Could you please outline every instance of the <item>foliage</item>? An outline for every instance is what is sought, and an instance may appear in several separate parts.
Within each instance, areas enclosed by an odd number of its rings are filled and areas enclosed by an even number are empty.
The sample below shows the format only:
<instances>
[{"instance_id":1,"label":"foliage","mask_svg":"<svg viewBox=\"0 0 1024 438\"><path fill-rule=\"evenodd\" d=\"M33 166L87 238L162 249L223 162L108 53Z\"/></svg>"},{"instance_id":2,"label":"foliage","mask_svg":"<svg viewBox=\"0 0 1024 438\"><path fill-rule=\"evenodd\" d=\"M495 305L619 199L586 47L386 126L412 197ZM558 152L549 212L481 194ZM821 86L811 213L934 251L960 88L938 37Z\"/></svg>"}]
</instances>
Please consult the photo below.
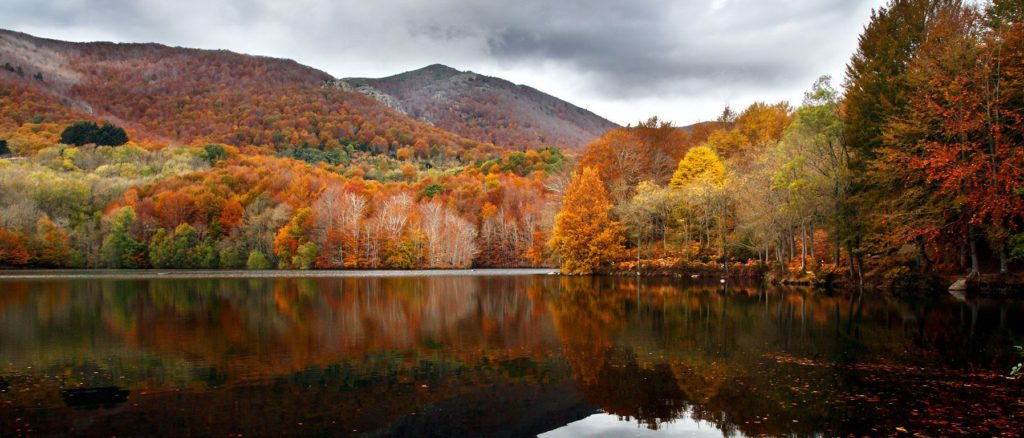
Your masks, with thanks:
<instances>
[{"instance_id":1,"label":"foliage","mask_svg":"<svg viewBox=\"0 0 1024 438\"><path fill-rule=\"evenodd\" d=\"M444 185L434 183L429 185L420 192L420 196L426 198L431 198L440 193L444 191Z\"/></svg>"},{"instance_id":2,"label":"foliage","mask_svg":"<svg viewBox=\"0 0 1024 438\"><path fill-rule=\"evenodd\" d=\"M288 224L279 231L274 241L274 254L279 261L279 268L293 268L310 269L317 250L315 243L312 247L305 246L309 241L306 231L312 229L312 210L308 207L299 209ZM310 251L314 253L312 258L308 257ZM304 250L300 255L300 248Z\"/></svg>"},{"instance_id":3,"label":"foliage","mask_svg":"<svg viewBox=\"0 0 1024 438\"><path fill-rule=\"evenodd\" d=\"M1012 258L1019 261L1024 260L1024 233L1013 235L1010 241L1011 254L1010 254Z\"/></svg>"},{"instance_id":4,"label":"foliage","mask_svg":"<svg viewBox=\"0 0 1024 438\"><path fill-rule=\"evenodd\" d=\"M79 146L87 144L94 144L100 146L119 146L128 142L128 136L122 128L106 123L100 126L91 121L81 121L68 126L61 134L60 142L65 144Z\"/></svg>"},{"instance_id":5,"label":"foliage","mask_svg":"<svg viewBox=\"0 0 1024 438\"><path fill-rule=\"evenodd\" d=\"M187 223L182 223L171 232L160 228L152 238L149 245L149 260L152 267L157 268L184 269L212 269L218 267L216 254L212 246L201 241L195 229Z\"/></svg>"},{"instance_id":6,"label":"foliage","mask_svg":"<svg viewBox=\"0 0 1024 438\"><path fill-rule=\"evenodd\" d=\"M697 180L701 180L713 186L719 187L724 183L725 173L725 167L713 150L706 146L701 146L690 149L679 163L669 183L672 188L683 188Z\"/></svg>"},{"instance_id":7,"label":"foliage","mask_svg":"<svg viewBox=\"0 0 1024 438\"><path fill-rule=\"evenodd\" d=\"M38 266L54 268L69 266L74 250L71 245L67 232L44 214L37 222L35 233L30 243L31 263Z\"/></svg>"},{"instance_id":8,"label":"foliage","mask_svg":"<svg viewBox=\"0 0 1024 438\"><path fill-rule=\"evenodd\" d=\"M858 49L847 65L844 101L846 122L844 134L852 150L857 152L853 166L862 170L873 157L876 151L882 144L884 129L890 118L903 114L907 106L906 78L905 73L916 48L925 38L927 18L932 1L926 0L892 0L887 6L874 11L868 25L859 39Z\"/></svg>"},{"instance_id":9,"label":"foliage","mask_svg":"<svg viewBox=\"0 0 1024 438\"><path fill-rule=\"evenodd\" d=\"M22 266L28 263L30 259L30 255L25 243L24 238L18 233L12 232L0 227L0 266Z\"/></svg>"},{"instance_id":10,"label":"foliage","mask_svg":"<svg viewBox=\"0 0 1024 438\"><path fill-rule=\"evenodd\" d=\"M313 268L315 262L318 254L318 250L317 245L313 242L306 242L306 243L298 247L295 255L292 259L292 266L300 269L307 270Z\"/></svg>"},{"instance_id":11,"label":"foliage","mask_svg":"<svg viewBox=\"0 0 1024 438\"><path fill-rule=\"evenodd\" d=\"M227 159L229 155L227 149L222 144L208 144L204 146L203 151L199 156L211 166L218 162Z\"/></svg>"},{"instance_id":12,"label":"foliage","mask_svg":"<svg viewBox=\"0 0 1024 438\"><path fill-rule=\"evenodd\" d=\"M739 165L745 166L751 158L763 153L771 145L780 140L793 119L792 109L787 102L768 104L761 102L755 102L738 115L734 117L730 115L728 107L719 120L723 129L716 130L709 135L706 141L707 145L723 157L730 158Z\"/></svg>"},{"instance_id":13,"label":"foliage","mask_svg":"<svg viewBox=\"0 0 1024 438\"><path fill-rule=\"evenodd\" d=\"M641 181L647 180L659 184L665 184L670 178L678 162L683 156L689 144L686 132L653 117L637 126L610 130L603 136L589 145L580 160L579 168L592 167L599 173L600 179L608 184L613 198L620 199Z\"/></svg>"},{"instance_id":14,"label":"foliage","mask_svg":"<svg viewBox=\"0 0 1024 438\"><path fill-rule=\"evenodd\" d=\"M917 50L904 76L908 106L905 114L890 121L878 161L873 163L876 176L894 175L894 189L882 195L882 199L902 205L908 219L888 222L907 230L902 234L940 246L954 246L967 241L971 257L970 273L978 274L979 264L974 241L982 231L999 254L1003 272L1007 270L1005 245L1024 219L1024 199L1013 192L1024 178L1024 154L1015 133L1024 116L1020 102L1009 96L1024 77L1020 68L1002 66L1019 66L1023 58L1019 51L1004 49L1021 34L1019 25L986 32L982 13L974 7L953 2L933 9L925 41Z\"/></svg>"},{"instance_id":15,"label":"foliage","mask_svg":"<svg viewBox=\"0 0 1024 438\"><path fill-rule=\"evenodd\" d=\"M103 240L101 251L104 264L109 268L140 268L146 266L145 255L145 245L134 239L131 233L131 227L135 224L137 217L135 211L130 207L123 207L111 215L110 233Z\"/></svg>"},{"instance_id":16,"label":"foliage","mask_svg":"<svg viewBox=\"0 0 1024 438\"><path fill-rule=\"evenodd\" d=\"M252 250L249 254L245 265L247 269L254 270L264 270L272 268L270 262L267 258L261 251L257 250Z\"/></svg>"},{"instance_id":17,"label":"foliage","mask_svg":"<svg viewBox=\"0 0 1024 438\"><path fill-rule=\"evenodd\" d=\"M318 148L308 147L294 147L285 149L278 153L278 156L292 158L304 161L310 164L326 163L335 166L347 163L348 159L344 151L339 149L323 150Z\"/></svg>"},{"instance_id":18,"label":"foliage","mask_svg":"<svg viewBox=\"0 0 1024 438\"><path fill-rule=\"evenodd\" d=\"M552 246L561 258L561 269L563 273L587 275L596 271L607 262L618 257L622 250L623 226L609 217L609 213L612 207L600 178L597 170L591 167L585 167L582 171L574 174L572 180L567 188L562 207L555 219L555 226L551 241Z\"/></svg>"}]
</instances>

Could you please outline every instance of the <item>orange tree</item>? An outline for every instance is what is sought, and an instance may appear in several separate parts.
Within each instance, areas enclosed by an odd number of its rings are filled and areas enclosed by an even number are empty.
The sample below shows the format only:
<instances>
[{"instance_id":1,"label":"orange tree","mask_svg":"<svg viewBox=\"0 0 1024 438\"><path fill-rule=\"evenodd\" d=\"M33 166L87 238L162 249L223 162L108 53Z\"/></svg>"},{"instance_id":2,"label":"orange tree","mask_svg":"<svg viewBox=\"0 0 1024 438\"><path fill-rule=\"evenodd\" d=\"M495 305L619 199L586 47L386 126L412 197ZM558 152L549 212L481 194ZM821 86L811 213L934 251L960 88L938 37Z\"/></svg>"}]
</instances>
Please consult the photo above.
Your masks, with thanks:
<instances>
[{"instance_id":1,"label":"orange tree","mask_svg":"<svg viewBox=\"0 0 1024 438\"><path fill-rule=\"evenodd\" d=\"M561 269L562 273L584 275L591 274L604 263L615 259L621 253L624 236L624 228L620 223L610 219L609 212L612 207L607 195L606 190L594 168L586 167L579 173L575 173L566 191L561 210L556 216L551 245L561 258Z\"/></svg>"}]
</instances>

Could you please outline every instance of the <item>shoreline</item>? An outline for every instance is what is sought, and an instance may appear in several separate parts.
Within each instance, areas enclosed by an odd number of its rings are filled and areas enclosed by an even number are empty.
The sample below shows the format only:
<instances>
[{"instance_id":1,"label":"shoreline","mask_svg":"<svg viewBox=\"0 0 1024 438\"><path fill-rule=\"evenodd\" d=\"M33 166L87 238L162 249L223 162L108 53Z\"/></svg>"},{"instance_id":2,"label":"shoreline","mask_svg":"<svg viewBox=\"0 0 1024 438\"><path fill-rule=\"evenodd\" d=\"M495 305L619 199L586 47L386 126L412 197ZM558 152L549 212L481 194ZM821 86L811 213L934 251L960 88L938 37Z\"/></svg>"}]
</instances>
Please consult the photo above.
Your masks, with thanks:
<instances>
[{"instance_id":1,"label":"shoreline","mask_svg":"<svg viewBox=\"0 0 1024 438\"><path fill-rule=\"evenodd\" d=\"M221 279L244 278L358 278L411 277L508 276L553 275L558 273L557 269L518 268L496 269L447 269L425 270L71 270L65 269L43 270L0 270L0 282L7 280L35 280L104 279L118 280L125 279Z\"/></svg>"}]
</instances>

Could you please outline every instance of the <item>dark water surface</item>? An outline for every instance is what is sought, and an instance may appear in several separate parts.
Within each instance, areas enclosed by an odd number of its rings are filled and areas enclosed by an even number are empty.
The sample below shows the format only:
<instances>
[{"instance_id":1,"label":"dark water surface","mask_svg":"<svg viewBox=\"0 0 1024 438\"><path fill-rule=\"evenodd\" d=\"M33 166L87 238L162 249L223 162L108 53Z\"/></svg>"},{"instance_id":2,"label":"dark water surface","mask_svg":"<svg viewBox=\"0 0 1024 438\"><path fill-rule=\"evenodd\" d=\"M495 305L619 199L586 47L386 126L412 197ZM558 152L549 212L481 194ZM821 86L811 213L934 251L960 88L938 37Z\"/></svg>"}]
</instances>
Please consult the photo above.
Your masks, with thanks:
<instances>
[{"instance_id":1,"label":"dark water surface","mask_svg":"<svg viewBox=\"0 0 1024 438\"><path fill-rule=\"evenodd\" d=\"M830 297L809 290L692 284L678 280L485 275L315 278L0 278L0 435L199 436L591 436L896 435L1019 435L1024 428L1023 382L1003 377L1016 361L1011 345L1024 343L1024 307L1019 302L959 301L952 297L914 301L872 297Z\"/></svg>"}]
</instances>

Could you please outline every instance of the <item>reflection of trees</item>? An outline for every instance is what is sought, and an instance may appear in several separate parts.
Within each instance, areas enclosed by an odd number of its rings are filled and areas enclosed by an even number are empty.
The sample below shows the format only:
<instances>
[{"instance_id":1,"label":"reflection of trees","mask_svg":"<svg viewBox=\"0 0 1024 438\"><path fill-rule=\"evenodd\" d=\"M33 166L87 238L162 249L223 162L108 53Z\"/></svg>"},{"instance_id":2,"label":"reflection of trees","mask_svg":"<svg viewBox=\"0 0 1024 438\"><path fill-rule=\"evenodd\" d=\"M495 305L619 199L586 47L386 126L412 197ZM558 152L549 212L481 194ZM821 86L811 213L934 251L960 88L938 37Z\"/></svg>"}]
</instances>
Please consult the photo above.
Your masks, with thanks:
<instances>
[{"instance_id":1,"label":"reflection of trees","mask_svg":"<svg viewBox=\"0 0 1024 438\"><path fill-rule=\"evenodd\" d=\"M916 403L917 389L892 383L898 380L935 384L919 367L945 365L956 368L1003 369L1012 335L1024 331L1020 306L1004 303L961 303L939 300L922 302L821 296L802 289L767 289L685 285L676 280L572 277L431 277L423 278L348 278L14 282L0 297L0 375L32 365L37 378L56 376L47 384L128 385L130 389L167 387L218 388L200 397L228 405L232 394L242 395L250 382L273 382L273 389L253 389L254 403L288 400L313 412L330 415L294 392L313 391L324 400L358 410L382 400L377 416L399 415L405 403L443 403L490 385L512 382L534 385L573 379L584 398L605 411L656 428L683 415L710 422L727 433L776 434L856 430L871 435L858 421L896 414L846 397L852 393L882 393L904 405ZM419 385L443 389L442 393L420 394ZM369 427L377 422L348 421L355 427Z\"/></svg>"},{"instance_id":2,"label":"reflection of trees","mask_svg":"<svg viewBox=\"0 0 1024 438\"><path fill-rule=\"evenodd\" d=\"M634 352L615 349L606 353L605 367L600 370L594 382L582 382L579 387L587 399L601 407L604 411L628 419L635 418L641 423L652 429L657 429L660 424L673 421L685 413L690 404L681 390L671 369L666 363L660 363L646 368L638 366Z\"/></svg>"},{"instance_id":3,"label":"reflection of trees","mask_svg":"<svg viewBox=\"0 0 1024 438\"><path fill-rule=\"evenodd\" d=\"M547 300L554 324L580 389L590 402L613 414L636 419L651 428L682 415L711 422L727 433L765 434L810 433L817 431L861 430L864 416L895 415L893 411L881 411L849 397L864 389L865 379L876 379L871 375L936 363L991 366L990 358L999 359L1009 319L993 308L986 328L975 330L971 339L971 324L982 324L982 318L971 318L972 306L940 301L921 303L874 299L821 296L805 289L734 289L724 293L718 285L703 287L658 280L640 282L623 278L563 278L546 285L541 295ZM901 393L912 394L916 389L896 386Z\"/></svg>"},{"instance_id":4,"label":"reflection of trees","mask_svg":"<svg viewBox=\"0 0 1024 438\"><path fill-rule=\"evenodd\" d=\"M349 278L87 281L42 282L30 291L0 295L0 309L4 317L0 334L0 358L6 364L30 364L63 363L70 357L97 363L130 360L152 370L155 360L178 366L183 361L194 363L200 374L215 369L232 380L288 373L315 365L326 365L344 358L357 358L376 352L394 352L409 361L440 354L458 362L478 362L482 356L495 361L524 356L542 358L556 351L549 322L524 292L535 279L523 277L485 278L461 277L402 278Z\"/></svg>"},{"instance_id":5,"label":"reflection of trees","mask_svg":"<svg viewBox=\"0 0 1024 438\"><path fill-rule=\"evenodd\" d=\"M572 366L578 382L585 384L596 382L605 365L607 353L612 347L612 337L623 322L624 312L622 297L612 293L604 293L603 283L607 283L608 279L591 277L564 277L552 286L553 292L549 304L554 326L560 337L564 354Z\"/></svg>"}]
</instances>

